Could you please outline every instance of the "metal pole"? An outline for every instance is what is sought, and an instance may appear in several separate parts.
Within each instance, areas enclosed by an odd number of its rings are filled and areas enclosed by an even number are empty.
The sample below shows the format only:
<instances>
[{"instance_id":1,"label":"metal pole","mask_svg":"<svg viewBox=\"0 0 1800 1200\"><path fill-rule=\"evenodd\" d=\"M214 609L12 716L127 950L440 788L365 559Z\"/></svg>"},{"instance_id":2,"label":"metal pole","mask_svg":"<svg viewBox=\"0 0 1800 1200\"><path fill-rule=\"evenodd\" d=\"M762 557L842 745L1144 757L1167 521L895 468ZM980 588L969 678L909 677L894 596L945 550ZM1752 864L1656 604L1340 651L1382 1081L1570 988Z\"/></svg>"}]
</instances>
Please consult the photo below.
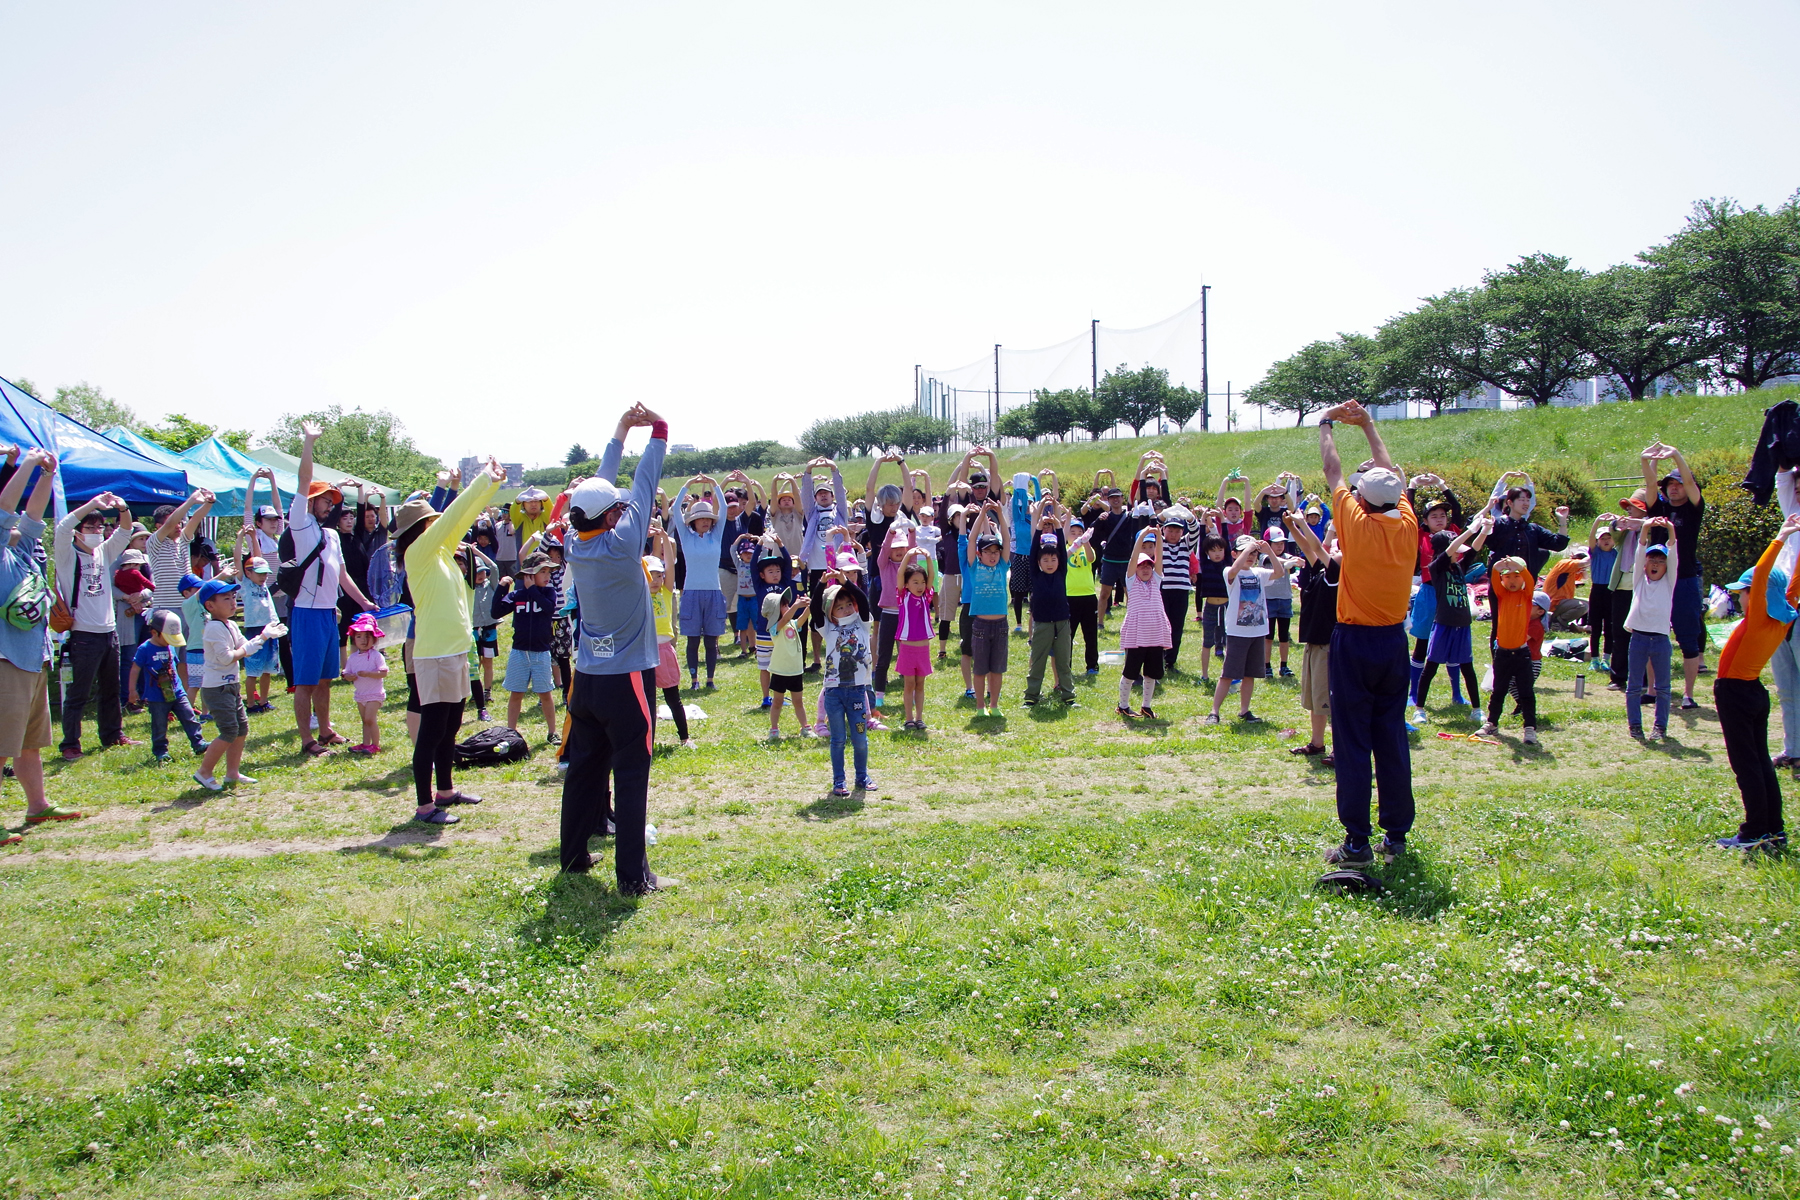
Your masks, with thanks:
<instances>
[{"instance_id":1,"label":"metal pole","mask_svg":"<svg viewBox=\"0 0 1800 1200\"><path fill-rule=\"evenodd\" d=\"M995 344L994 351L994 399L995 405L994 409L996 426L1000 416L1000 356L1001 344Z\"/></svg>"},{"instance_id":2,"label":"metal pole","mask_svg":"<svg viewBox=\"0 0 1800 1200\"><path fill-rule=\"evenodd\" d=\"M1203 285L1202 290L1202 385L1203 401L1201 410L1203 431L1210 430L1210 391L1208 373L1208 344L1207 297L1210 285Z\"/></svg>"},{"instance_id":3,"label":"metal pole","mask_svg":"<svg viewBox=\"0 0 1800 1200\"><path fill-rule=\"evenodd\" d=\"M915 364L915 392L914 403L915 411L929 411L925 406L923 394L920 387L920 364Z\"/></svg>"},{"instance_id":4,"label":"metal pole","mask_svg":"<svg viewBox=\"0 0 1800 1200\"><path fill-rule=\"evenodd\" d=\"M1097 331L1098 321L1095 317L1091 322L1091 381L1090 400L1097 395Z\"/></svg>"},{"instance_id":5,"label":"metal pole","mask_svg":"<svg viewBox=\"0 0 1800 1200\"><path fill-rule=\"evenodd\" d=\"M1231 416L1231 381L1228 380L1226 394L1226 404L1227 432L1231 431L1233 427Z\"/></svg>"}]
</instances>

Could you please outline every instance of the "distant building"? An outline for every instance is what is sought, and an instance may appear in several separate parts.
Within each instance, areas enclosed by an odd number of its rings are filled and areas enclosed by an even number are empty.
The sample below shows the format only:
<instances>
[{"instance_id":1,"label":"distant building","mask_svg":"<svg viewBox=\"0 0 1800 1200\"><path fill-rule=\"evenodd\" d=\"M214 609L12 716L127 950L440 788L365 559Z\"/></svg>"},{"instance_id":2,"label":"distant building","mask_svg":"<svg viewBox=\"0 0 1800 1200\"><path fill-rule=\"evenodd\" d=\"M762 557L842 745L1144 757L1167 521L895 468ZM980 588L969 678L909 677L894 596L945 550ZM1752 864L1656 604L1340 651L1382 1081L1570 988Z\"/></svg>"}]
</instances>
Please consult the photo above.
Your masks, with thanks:
<instances>
[{"instance_id":1,"label":"distant building","mask_svg":"<svg viewBox=\"0 0 1800 1200\"><path fill-rule=\"evenodd\" d=\"M486 467L486 459L478 456L468 456L459 460L458 469L463 480L469 480ZM504 486L516 488L523 486L523 476L524 468L522 463L504 463L500 465L506 474L506 482Z\"/></svg>"},{"instance_id":2,"label":"distant building","mask_svg":"<svg viewBox=\"0 0 1800 1200\"><path fill-rule=\"evenodd\" d=\"M697 448L694 444L678 443L671 443L668 447L668 453L697 453Z\"/></svg>"}]
</instances>

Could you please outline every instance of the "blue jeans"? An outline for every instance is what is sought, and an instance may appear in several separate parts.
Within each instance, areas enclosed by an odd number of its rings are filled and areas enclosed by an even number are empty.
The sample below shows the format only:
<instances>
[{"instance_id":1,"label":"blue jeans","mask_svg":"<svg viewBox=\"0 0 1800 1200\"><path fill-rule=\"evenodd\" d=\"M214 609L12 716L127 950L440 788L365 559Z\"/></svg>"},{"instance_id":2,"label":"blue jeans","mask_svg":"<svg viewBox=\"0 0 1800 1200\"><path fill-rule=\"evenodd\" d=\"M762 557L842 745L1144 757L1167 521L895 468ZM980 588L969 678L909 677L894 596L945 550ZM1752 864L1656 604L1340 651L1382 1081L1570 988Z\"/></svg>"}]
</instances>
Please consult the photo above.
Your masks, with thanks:
<instances>
[{"instance_id":1,"label":"blue jeans","mask_svg":"<svg viewBox=\"0 0 1800 1200\"><path fill-rule=\"evenodd\" d=\"M1654 668L1657 691L1653 727L1666 730L1670 705L1671 639L1666 634L1649 634L1633 631L1630 635L1628 669L1626 684L1626 704L1629 727L1635 730L1642 728L1641 709L1644 674L1647 665Z\"/></svg>"},{"instance_id":2,"label":"blue jeans","mask_svg":"<svg viewBox=\"0 0 1800 1200\"><path fill-rule=\"evenodd\" d=\"M868 778L868 743L865 729L866 693L864 687L828 687L823 690L823 702L829 728L834 788L844 787L846 782L844 755L846 739L853 745L857 781L861 783Z\"/></svg>"},{"instance_id":3,"label":"blue jeans","mask_svg":"<svg viewBox=\"0 0 1800 1200\"><path fill-rule=\"evenodd\" d=\"M1391 841L1403 842L1415 820L1405 708L1410 686L1410 663L1405 626L1399 624L1375 627L1339 623L1334 630L1329 663L1331 710L1338 816L1346 831L1346 843L1356 847L1366 846L1372 833L1370 810L1372 784L1379 789L1379 822Z\"/></svg>"},{"instance_id":4,"label":"blue jeans","mask_svg":"<svg viewBox=\"0 0 1800 1200\"><path fill-rule=\"evenodd\" d=\"M179 721L195 754L201 754L207 746L201 734L201 727L186 692L176 692L173 700L145 698L150 720L152 754L158 757L164 755L168 748L167 727L169 717L172 711Z\"/></svg>"},{"instance_id":5,"label":"blue jeans","mask_svg":"<svg viewBox=\"0 0 1800 1200\"><path fill-rule=\"evenodd\" d=\"M1800 757L1800 645L1796 645L1795 632L1791 633L1776 649L1770 663L1779 696L1783 722L1784 738L1783 753L1791 758Z\"/></svg>"}]
</instances>

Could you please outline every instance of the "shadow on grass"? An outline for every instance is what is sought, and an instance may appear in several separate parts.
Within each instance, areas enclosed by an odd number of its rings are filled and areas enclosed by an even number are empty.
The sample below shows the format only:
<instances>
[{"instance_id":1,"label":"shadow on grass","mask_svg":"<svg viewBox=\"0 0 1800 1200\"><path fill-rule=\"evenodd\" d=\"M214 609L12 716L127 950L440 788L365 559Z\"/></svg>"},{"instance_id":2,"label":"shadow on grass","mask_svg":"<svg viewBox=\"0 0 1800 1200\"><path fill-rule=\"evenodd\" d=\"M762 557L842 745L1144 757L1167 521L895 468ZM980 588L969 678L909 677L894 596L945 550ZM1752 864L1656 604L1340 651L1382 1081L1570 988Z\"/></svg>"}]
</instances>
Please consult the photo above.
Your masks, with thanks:
<instances>
[{"instance_id":1,"label":"shadow on grass","mask_svg":"<svg viewBox=\"0 0 1800 1200\"><path fill-rule=\"evenodd\" d=\"M1031 721L1041 724L1055 723L1067 720L1071 715L1068 705L1053 698L1044 698L1025 710Z\"/></svg>"},{"instance_id":2,"label":"shadow on grass","mask_svg":"<svg viewBox=\"0 0 1800 1200\"><path fill-rule=\"evenodd\" d=\"M551 880L546 890L545 906L541 913L521 922L517 928L521 939L528 944L570 942L584 950L604 949L620 926L636 914L643 898L623 895L614 886L610 858L608 854L605 860L597 858L592 872L582 874L560 873ZM557 851L546 851L552 863L558 861Z\"/></svg>"},{"instance_id":3,"label":"shadow on grass","mask_svg":"<svg viewBox=\"0 0 1800 1200\"><path fill-rule=\"evenodd\" d=\"M824 822L838 820L863 812L866 792L858 788L847 797L828 795L795 809L795 815L803 820Z\"/></svg>"}]
</instances>

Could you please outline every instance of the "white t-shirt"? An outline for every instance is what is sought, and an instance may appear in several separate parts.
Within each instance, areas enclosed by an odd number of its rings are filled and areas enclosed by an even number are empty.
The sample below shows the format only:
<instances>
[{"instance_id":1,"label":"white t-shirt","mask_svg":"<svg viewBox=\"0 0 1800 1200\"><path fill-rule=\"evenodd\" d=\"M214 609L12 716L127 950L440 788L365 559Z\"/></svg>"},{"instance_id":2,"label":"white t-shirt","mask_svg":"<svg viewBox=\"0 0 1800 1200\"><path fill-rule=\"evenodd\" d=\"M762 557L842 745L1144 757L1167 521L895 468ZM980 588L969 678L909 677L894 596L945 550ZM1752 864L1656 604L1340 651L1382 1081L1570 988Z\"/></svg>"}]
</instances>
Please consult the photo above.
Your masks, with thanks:
<instances>
[{"instance_id":1,"label":"white t-shirt","mask_svg":"<svg viewBox=\"0 0 1800 1200\"><path fill-rule=\"evenodd\" d=\"M202 641L203 649L203 672L200 687L219 687L239 680L240 661L228 658L230 651L245 645L246 641L235 622L208 618L205 625Z\"/></svg>"},{"instance_id":2,"label":"white t-shirt","mask_svg":"<svg viewBox=\"0 0 1800 1200\"><path fill-rule=\"evenodd\" d=\"M1228 582L1228 594L1225 612L1225 631L1228 637L1267 637L1269 626L1266 590L1273 572L1266 568L1249 567L1241 571Z\"/></svg>"},{"instance_id":3,"label":"white t-shirt","mask_svg":"<svg viewBox=\"0 0 1800 1200\"><path fill-rule=\"evenodd\" d=\"M310 502L303 496L296 496L289 509L289 531L293 536L295 563L304 562L323 533L326 545L321 554L303 573L298 596L293 599L293 607L311 609L335 609L339 596L343 559L337 529L322 530L310 510Z\"/></svg>"}]
</instances>

